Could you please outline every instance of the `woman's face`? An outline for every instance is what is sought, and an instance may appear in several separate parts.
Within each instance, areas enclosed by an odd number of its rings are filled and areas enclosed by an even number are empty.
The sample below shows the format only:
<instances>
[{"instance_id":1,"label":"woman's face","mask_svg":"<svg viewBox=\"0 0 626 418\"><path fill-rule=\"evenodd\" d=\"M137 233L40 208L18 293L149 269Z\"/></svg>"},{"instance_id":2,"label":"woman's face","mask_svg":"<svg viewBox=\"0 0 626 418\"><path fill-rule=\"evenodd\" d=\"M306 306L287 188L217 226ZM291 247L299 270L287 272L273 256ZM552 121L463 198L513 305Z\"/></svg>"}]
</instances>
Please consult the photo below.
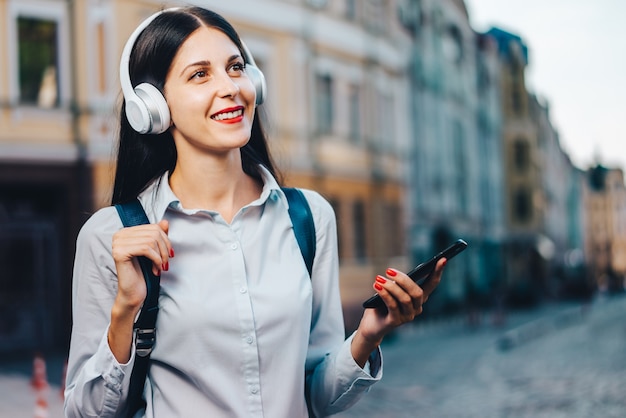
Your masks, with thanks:
<instances>
[{"instance_id":1,"label":"woman's face","mask_svg":"<svg viewBox=\"0 0 626 418\"><path fill-rule=\"evenodd\" d=\"M190 35L179 49L172 63L165 81L164 92L170 111L173 125L170 129L179 149L184 144L215 153L221 153L240 148L248 142L255 110L256 93L253 84L245 73L244 60L235 44L227 35L217 29L202 26Z\"/></svg>"}]
</instances>

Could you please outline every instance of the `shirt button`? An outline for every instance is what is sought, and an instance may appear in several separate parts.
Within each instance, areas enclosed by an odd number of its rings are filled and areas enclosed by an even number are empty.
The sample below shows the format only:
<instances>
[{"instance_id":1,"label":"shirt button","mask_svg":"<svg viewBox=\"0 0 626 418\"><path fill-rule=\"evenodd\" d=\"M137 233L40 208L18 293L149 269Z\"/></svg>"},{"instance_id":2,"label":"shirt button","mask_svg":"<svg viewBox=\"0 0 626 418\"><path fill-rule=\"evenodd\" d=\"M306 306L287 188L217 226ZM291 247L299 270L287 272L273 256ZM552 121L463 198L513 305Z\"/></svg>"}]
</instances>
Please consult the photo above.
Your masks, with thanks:
<instances>
[{"instance_id":1,"label":"shirt button","mask_svg":"<svg viewBox=\"0 0 626 418\"><path fill-rule=\"evenodd\" d=\"M239 290L239 291L241 294L245 294L247 291L246 287L241 287Z\"/></svg>"},{"instance_id":2,"label":"shirt button","mask_svg":"<svg viewBox=\"0 0 626 418\"><path fill-rule=\"evenodd\" d=\"M248 344L252 344L253 342L253 338L250 336L249 335L246 339L246 341Z\"/></svg>"},{"instance_id":3,"label":"shirt button","mask_svg":"<svg viewBox=\"0 0 626 418\"><path fill-rule=\"evenodd\" d=\"M230 247L232 250L236 250L238 248L238 244L236 243L232 243L230 246Z\"/></svg>"},{"instance_id":4,"label":"shirt button","mask_svg":"<svg viewBox=\"0 0 626 418\"><path fill-rule=\"evenodd\" d=\"M258 393L259 390L257 386L252 386L250 387L250 391L253 395L254 394Z\"/></svg>"}]
</instances>

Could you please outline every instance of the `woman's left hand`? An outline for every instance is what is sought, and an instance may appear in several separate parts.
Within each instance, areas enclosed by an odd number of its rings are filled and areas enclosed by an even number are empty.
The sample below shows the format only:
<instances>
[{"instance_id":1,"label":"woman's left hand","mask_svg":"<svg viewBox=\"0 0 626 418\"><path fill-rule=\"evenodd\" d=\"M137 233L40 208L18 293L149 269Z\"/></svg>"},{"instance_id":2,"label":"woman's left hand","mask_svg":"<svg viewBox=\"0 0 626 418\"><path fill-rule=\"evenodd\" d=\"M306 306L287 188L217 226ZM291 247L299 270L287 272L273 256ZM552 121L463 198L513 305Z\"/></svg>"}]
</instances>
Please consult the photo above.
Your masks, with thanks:
<instances>
[{"instance_id":1,"label":"woman's left hand","mask_svg":"<svg viewBox=\"0 0 626 418\"><path fill-rule=\"evenodd\" d=\"M385 303L386 308L366 308L352 343L352 350L353 356L358 363L363 366L370 354L382 341L385 335L402 324L413 321L415 317L422 313L423 305L440 282L444 267L447 260L442 257L438 262L429 280L421 287L414 282L404 273L392 268L387 269L386 276L377 275L373 287Z\"/></svg>"}]
</instances>

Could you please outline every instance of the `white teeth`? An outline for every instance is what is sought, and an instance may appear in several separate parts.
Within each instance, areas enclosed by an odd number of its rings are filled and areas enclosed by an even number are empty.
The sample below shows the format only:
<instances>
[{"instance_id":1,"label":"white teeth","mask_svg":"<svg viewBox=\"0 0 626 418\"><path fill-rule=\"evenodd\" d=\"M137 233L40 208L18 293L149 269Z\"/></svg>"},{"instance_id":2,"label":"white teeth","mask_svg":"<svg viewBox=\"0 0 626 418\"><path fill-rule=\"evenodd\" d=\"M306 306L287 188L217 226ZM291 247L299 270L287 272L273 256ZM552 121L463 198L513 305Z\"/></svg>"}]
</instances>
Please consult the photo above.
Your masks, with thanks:
<instances>
[{"instance_id":1,"label":"white teeth","mask_svg":"<svg viewBox=\"0 0 626 418\"><path fill-rule=\"evenodd\" d=\"M221 113L212 117L215 120L221 121L222 120L232 119L238 117L239 117L243 114L243 110L239 109L239 110L232 112Z\"/></svg>"}]
</instances>

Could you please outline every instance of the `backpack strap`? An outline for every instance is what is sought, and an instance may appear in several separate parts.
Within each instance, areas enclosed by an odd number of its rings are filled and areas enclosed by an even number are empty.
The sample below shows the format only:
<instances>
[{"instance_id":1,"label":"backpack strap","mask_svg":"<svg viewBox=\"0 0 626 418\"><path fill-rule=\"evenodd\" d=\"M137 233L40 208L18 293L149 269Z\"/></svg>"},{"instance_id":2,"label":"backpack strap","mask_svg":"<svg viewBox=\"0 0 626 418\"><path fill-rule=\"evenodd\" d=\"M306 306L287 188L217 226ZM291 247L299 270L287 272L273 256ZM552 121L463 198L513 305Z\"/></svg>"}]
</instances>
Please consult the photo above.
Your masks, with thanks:
<instances>
[{"instance_id":1,"label":"backpack strap","mask_svg":"<svg viewBox=\"0 0 626 418\"><path fill-rule=\"evenodd\" d=\"M150 363L149 359L156 339L156 320L158 312L158 299L160 291L160 278L152 273L152 262L146 257L137 257L146 283L147 295L138 318L134 324L135 340L135 359L131 375L128 399L129 416L133 416L138 410L146 406L143 396L145 382ZM148 224L149 221L139 200L115 205L122 222L125 227Z\"/></svg>"},{"instance_id":2,"label":"backpack strap","mask_svg":"<svg viewBox=\"0 0 626 418\"><path fill-rule=\"evenodd\" d=\"M315 226L311 210L307 200L301 190L297 188L290 188L284 187L282 189L285 194L289 204L288 210L293 226L295 235L297 240L310 277L312 277L313 262L315 257L316 247L316 239Z\"/></svg>"}]
</instances>

